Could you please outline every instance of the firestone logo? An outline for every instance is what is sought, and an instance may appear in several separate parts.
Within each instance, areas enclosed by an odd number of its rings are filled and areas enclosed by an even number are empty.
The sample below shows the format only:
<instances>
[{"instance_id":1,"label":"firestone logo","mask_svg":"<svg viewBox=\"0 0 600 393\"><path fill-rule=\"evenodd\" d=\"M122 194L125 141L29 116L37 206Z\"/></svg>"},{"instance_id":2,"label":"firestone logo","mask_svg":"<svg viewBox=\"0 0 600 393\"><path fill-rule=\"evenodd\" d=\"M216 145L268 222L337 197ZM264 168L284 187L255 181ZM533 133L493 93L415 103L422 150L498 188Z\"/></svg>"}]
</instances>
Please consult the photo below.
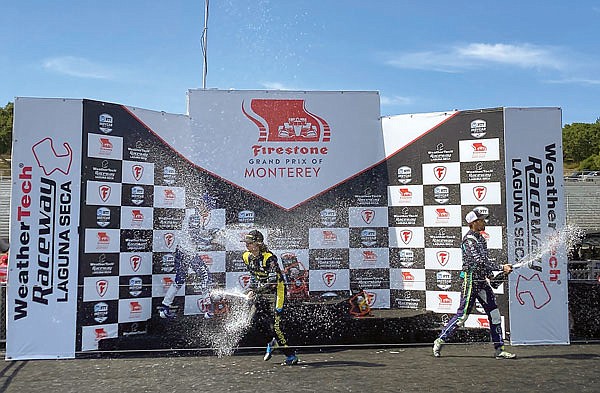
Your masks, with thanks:
<instances>
[{"instance_id":1,"label":"firestone logo","mask_svg":"<svg viewBox=\"0 0 600 393\"><path fill-rule=\"evenodd\" d=\"M371 209L366 209L361 212L361 216L363 220L366 224L369 224L374 220L375 216L375 211Z\"/></svg>"},{"instance_id":2,"label":"firestone logo","mask_svg":"<svg viewBox=\"0 0 600 393\"><path fill-rule=\"evenodd\" d=\"M111 194L111 186L107 185L100 185L98 189L99 196L102 201L105 202L108 200Z\"/></svg>"},{"instance_id":3,"label":"firestone logo","mask_svg":"<svg viewBox=\"0 0 600 393\"><path fill-rule=\"evenodd\" d=\"M444 250L436 252L436 258L438 262L441 266L445 266L448 262L450 259L450 253L447 251Z\"/></svg>"},{"instance_id":4,"label":"firestone logo","mask_svg":"<svg viewBox=\"0 0 600 393\"><path fill-rule=\"evenodd\" d=\"M130 266L133 271L136 272L138 271L141 265L142 261L142 260L141 256L137 255L132 255L130 258Z\"/></svg>"},{"instance_id":5,"label":"firestone logo","mask_svg":"<svg viewBox=\"0 0 600 393\"><path fill-rule=\"evenodd\" d=\"M473 189L473 194L476 199L481 202L485 197L487 193L487 187L483 186L475 186Z\"/></svg>"},{"instance_id":6,"label":"firestone logo","mask_svg":"<svg viewBox=\"0 0 600 393\"><path fill-rule=\"evenodd\" d=\"M96 288L97 292L100 297L104 297L108 289L108 281L106 280L98 280L96 283Z\"/></svg>"},{"instance_id":7,"label":"firestone logo","mask_svg":"<svg viewBox=\"0 0 600 393\"><path fill-rule=\"evenodd\" d=\"M244 274L240 276L239 275L238 281L242 289L246 289L249 288L251 280L251 278L249 274Z\"/></svg>"},{"instance_id":8,"label":"firestone logo","mask_svg":"<svg viewBox=\"0 0 600 393\"><path fill-rule=\"evenodd\" d=\"M327 272L322 274L322 278L324 283L327 287L331 287L335 284L336 278L336 273L332 272Z\"/></svg>"},{"instance_id":9,"label":"firestone logo","mask_svg":"<svg viewBox=\"0 0 600 393\"><path fill-rule=\"evenodd\" d=\"M445 166L437 166L433 168L434 175L435 177L438 181L442 181L445 177L447 172L447 167Z\"/></svg>"},{"instance_id":10,"label":"firestone logo","mask_svg":"<svg viewBox=\"0 0 600 393\"><path fill-rule=\"evenodd\" d=\"M175 242L175 236L173 233L169 232L164 234L164 241L167 248L171 249Z\"/></svg>"},{"instance_id":11,"label":"firestone logo","mask_svg":"<svg viewBox=\"0 0 600 393\"><path fill-rule=\"evenodd\" d=\"M413 237L413 232L410 230L402 230L400 234L401 239L404 244L409 244L411 241Z\"/></svg>"},{"instance_id":12,"label":"firestone logo","mask_svg":"<svg viewBox=\"0 0 600 393\"><path fill-rule=\"evenodd\" d=\"M132 166L132 174L135 180L138 181L142 178L144 170L144 167L141 165L137 164Z\"/></svg>"},{"instance_id":13,"label":"firestone logo","mask_svg":"<svg viewBox=\"0 0 600 393\"><path fill-rule=\"evenodd\" d=\"M144 220L144 216L140 209L135 209L131 211L132 215L131 220L132 225L138 227L142 224Z\"/></svg>"}]
</instances>

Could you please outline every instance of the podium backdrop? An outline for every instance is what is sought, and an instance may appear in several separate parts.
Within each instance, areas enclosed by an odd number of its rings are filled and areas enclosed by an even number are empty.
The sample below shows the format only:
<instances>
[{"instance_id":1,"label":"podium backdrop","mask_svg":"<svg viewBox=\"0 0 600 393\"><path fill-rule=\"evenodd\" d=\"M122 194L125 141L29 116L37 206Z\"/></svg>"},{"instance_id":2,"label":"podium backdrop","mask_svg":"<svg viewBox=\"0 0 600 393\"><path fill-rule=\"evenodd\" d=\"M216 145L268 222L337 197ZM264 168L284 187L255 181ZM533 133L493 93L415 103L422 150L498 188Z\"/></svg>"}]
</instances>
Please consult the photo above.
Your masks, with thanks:
<instances>
[{"instance_id":1,"label":"podium backdrop","mask_svg":"<svg viewBox=\"0 0 600 393\"><path fill-rule=\"evenodd\" d=\"M371 307L378 309L426 309L446 316L456 312L460 297L461 239L467 229L463 216L476 206L491 213L486 233L491 258L500 263L512 263L544 247L543 240L565 224L562 187L561 111L557 108L500 108L380 117L377 92L305 92L189 90L187 115L175 115L110 103L84 100L17 98L15 103L7 337L7 359L26 359L74 357L76 352L96 350L101 339L147 334L148 324L174 277L174 251L181 236L182 223L194 214L203 233L197 249L219 287L234 291L243 289L249 281L241 256L245 245L239 241L250 229L260 229L285 270L299 275L296 297L312 301L366 291ZM511 275L510 285L497 290L501 303L510 303L510 318L505 306L502 319L513 343L568 343L566 252L559 246L544 253L542 274L523 267ZM191 276L176 297L175 306L180 315L200 314L205 306ZM467 327L488 327L485 315L479 310L468 319Z\"/></svg>"}]
</instances>

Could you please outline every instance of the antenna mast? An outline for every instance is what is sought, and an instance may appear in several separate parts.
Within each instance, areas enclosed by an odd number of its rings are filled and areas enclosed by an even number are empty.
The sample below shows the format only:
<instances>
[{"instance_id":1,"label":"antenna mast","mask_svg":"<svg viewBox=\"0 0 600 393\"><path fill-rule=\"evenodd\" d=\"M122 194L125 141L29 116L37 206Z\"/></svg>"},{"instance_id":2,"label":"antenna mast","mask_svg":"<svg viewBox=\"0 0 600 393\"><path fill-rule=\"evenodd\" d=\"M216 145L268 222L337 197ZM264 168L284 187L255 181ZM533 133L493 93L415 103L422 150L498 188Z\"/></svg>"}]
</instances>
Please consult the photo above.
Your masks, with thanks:
<instances>
[{"instance_id":1,"label":"antenna mast","mask_svg":"<svg viewBox=\"0 0 600 393\"><path fill-rule=\"evenodd\" d=\"M202 89L206 89L207 64L207 34L208 22L209 4L209 0L205 0L205 10L204 27L201 39L201 44L203 56L203 68Z\"/></svg>"}]
</instances>

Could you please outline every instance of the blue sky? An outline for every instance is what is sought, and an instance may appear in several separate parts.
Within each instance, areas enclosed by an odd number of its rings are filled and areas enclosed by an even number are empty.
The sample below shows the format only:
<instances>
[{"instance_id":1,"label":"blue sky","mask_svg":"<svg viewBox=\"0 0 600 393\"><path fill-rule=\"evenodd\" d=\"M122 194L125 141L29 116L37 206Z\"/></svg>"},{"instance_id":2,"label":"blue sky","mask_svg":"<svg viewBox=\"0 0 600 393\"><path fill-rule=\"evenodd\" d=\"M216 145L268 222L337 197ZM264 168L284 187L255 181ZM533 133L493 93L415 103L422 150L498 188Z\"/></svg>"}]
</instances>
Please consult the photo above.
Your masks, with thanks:
<instances>
[{"instance_id":1,"label":"blue sky","mask_svg":"<svg viewBox=\"0 0 600 393\"><path fill-rule=\"evenodd\" d=\"M595 122L600 112L600 1L506 1L304 0L210 0L208 35L208 61L207 88L234 89L345 90L375 90L381 93L381 114L386 115L509 106L557 106L563 108L563 123ZM202 88L202 65L201 36L204 23L204 0L143 1L137 0L72 1L20 0L3 5L0 15L0 106L18 96L88 98L174 113L186 113L185 94L188 89Z\"/></svg>"}]
</instances>

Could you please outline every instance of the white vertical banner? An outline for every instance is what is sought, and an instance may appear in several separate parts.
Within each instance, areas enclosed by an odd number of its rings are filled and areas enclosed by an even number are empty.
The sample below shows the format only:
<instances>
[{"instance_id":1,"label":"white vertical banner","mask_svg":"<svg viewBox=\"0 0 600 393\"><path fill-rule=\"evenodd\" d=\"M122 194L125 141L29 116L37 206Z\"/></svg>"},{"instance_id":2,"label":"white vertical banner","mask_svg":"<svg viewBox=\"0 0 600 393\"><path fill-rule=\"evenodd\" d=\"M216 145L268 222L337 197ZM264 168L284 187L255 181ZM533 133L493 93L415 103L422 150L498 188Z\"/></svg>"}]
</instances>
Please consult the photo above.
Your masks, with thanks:
<instances>
[{"instance_id":1,"label":"white vertical banner","mask_svg":"<svg viewBox=\"0 0 600 393\"><path fill-rule=\"evenodd\" d=\"M533 270L526 266L516 269L509 277L510 329L512 344L569 344L567 254L566 245L550 240L556 238L565 225L566 219L563 191L562 124L560 108L505 108L506 202L508 250L508 263L514 263L534 257L541 257L542 272Z\"/></svg>"},{"instance_id":2,"label":"white vertical banner","mask_svg":"<svg viewBox=\"0 0 600 393\"><path fill-rule=\"evenodd\" d=\"M17 98L15 102L12 159L12 185L9 271L7 299L7 325L6 360L61 358L74 358L75 352L79 237L78 233L80 196L82 127L82 100Z\"/></svg>"}]
</instances>

